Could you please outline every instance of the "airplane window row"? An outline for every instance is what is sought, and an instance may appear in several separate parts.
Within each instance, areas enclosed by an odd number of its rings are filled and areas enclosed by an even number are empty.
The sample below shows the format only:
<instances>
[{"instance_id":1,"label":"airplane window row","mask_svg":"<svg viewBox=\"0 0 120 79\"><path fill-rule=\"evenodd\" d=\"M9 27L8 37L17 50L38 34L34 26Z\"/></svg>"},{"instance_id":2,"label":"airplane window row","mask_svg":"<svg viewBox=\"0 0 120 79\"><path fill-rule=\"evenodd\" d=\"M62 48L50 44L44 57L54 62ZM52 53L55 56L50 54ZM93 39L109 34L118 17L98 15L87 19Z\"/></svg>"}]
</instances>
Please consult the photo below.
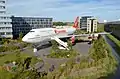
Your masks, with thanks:
<instances>
[{"instance_id":1,"label":"airplane window row","mask_svg":"<svg viewBox=\"0 0 120 79\"><path fill-rule=\"evenodd\" d=\"M32 32L36 32L34 31L29 31Z\"/></svg>"}]
</instances>

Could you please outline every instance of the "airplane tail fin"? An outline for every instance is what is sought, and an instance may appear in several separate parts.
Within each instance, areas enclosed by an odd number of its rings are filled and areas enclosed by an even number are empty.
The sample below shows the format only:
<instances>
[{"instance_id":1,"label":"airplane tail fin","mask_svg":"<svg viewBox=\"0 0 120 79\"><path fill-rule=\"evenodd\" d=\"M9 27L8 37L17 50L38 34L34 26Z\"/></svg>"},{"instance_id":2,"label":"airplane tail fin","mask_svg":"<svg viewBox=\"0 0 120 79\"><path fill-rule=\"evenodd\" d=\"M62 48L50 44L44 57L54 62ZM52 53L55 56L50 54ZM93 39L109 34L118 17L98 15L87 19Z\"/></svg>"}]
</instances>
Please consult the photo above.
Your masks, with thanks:
<instances>
[{"instance_id":1,"label":"airplane tail fin","mask_svg":"<svg viewBox=\"0 0 120 79\"><path fill-rule=\"evenodd\" d=\"M78 20L79 22L79 16L78 16L75 21L73 27L73 28L77 28L76 29L80 27L78 26L79 24Z\"/></svg>"}]
</instances>

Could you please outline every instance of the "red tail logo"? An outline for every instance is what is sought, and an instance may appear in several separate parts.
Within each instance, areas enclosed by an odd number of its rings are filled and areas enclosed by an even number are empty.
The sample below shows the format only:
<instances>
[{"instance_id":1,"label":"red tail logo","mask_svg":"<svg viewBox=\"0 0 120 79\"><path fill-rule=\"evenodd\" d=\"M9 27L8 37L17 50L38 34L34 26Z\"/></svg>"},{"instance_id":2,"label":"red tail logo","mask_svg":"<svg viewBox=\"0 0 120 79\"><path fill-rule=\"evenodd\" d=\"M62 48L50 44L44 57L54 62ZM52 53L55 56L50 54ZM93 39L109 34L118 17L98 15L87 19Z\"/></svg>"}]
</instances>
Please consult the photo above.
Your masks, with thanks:
<instances>
[{"instance_id":1,"label":"red tail logo","mask_svg":"<svg viewBox=\"0 0 120 79\"><path fill-rule=\"evenodd\" d=\"M78 16L75 21L73 27L76 28L80 28L78 27L79 21L78 23L79 19L79 16Z\"/></svg>"}]
</instances>

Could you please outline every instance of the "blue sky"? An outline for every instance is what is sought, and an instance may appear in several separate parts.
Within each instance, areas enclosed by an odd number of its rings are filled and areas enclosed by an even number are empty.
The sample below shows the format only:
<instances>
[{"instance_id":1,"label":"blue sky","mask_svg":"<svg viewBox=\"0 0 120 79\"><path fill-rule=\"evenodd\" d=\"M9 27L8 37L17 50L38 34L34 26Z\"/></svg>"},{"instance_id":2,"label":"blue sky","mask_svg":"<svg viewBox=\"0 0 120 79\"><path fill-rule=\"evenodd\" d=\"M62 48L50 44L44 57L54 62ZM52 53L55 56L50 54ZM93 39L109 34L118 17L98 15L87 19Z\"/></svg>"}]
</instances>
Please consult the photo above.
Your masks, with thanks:
<instances>
[{"instance_id":1,"label":"blue sky","mask_svg":"<svg viewBox=\"0 0 120 79\"><path fill-rule=\"evenodd\" d=\"M91 15L97 17L100 22L104 22L102 21L105 20L112 21L120 19L120 0L7 0L7 13L17 16L36 16L47 17L51 17L55 20L53 21L73 21L77 15L78 16Z\"/></svg>"}]
</instances>

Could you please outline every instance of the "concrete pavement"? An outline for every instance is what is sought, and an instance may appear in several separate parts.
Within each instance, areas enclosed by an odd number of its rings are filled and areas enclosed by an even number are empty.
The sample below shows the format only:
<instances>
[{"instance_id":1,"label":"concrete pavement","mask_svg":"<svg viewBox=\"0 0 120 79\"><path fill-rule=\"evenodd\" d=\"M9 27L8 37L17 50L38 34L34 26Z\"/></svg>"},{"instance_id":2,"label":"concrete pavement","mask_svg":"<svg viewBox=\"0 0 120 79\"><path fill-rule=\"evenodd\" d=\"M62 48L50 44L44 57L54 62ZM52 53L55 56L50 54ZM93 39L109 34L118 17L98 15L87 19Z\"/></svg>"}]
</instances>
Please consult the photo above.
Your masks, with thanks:
<instances>
[{"instance_id":1,"label":"concrete pavement","mask_svg":"<svg viewBox=\"0 0 120 79\"><path fill-rule=\"evenodd\" d=\"M66 63L69 59L70 58L47 58L46 55L50 54L50 52L51 46L46 46L48 47L42 47L37 53L38 56L36 57L43 59L44 63L44 64L43 68L40 69L47 71L48 71L51 66L52 68L53 64L55 68L57 68L62 64ZM80 55L84 55L84 56L88 55L88 53L90 46L88 43L89 42L83 42L79 43L75 43L77 44L72 47L76 50L77 50ZM33 50L29 50L25 49L27 50L22 51L26 53L32 53L30 54L34 55ZM40 65L36 65L39 66L36 68L39 68Z\"/></svg>"}]
</instances>

